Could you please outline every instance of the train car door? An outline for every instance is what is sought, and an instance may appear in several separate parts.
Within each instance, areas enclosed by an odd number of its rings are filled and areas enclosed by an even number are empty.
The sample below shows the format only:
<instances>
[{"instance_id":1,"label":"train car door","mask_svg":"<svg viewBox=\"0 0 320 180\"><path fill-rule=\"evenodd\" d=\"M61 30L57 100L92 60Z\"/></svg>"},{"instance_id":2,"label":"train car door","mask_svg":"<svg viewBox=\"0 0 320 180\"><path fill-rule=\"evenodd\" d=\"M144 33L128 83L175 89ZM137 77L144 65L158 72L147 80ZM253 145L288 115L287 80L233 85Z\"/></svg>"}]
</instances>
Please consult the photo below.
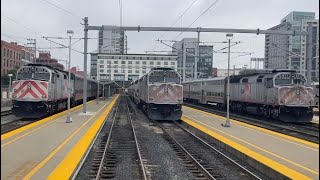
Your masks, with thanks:
<instances>
[{"instance_id":1,"label":"train car door","mask_svg":"<svg viewBox=\"0 0 320 180\"><path fill-rule=\"evenodd\" d=\"M202 90L201 97L201 102L202 104L206 104L205 99L206 94L204 89L205 85L205 82L202 82L201 85L201 92Z\"/></svg>"}]
</instances>

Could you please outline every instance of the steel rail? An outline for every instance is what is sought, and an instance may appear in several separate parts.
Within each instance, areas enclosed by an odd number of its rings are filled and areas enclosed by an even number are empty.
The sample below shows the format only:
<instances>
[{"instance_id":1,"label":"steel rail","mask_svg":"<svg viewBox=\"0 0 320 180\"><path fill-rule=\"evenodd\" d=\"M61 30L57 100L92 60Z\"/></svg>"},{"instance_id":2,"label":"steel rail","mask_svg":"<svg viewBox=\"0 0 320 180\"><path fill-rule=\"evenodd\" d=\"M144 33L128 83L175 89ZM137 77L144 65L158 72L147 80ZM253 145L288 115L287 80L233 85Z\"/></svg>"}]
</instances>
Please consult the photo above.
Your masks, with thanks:
<instances>
[{"instance_id":1,"label":"steel rail","mask_svg":"<svg viewBox=\"0 0 320 180\"><path fill-rule=\"evenodd\" d=\"M262 178L261 178L246 168L242 165L238 163L234 160L225 154L209 144L199 137L197 136L193 133L188 130L180 125L176 122L173 123L175 124L186 132L190 135L198 140L209 148L215 152L216 152L224 157L236 165L241 169L245 171L254 177L260 180L262 180Z\"/></svg>"},{"instance_id":2,"label":"steel rail","mask_svg":"<svg viewBox=\"0 0 320 180\"><path fill-rule=\"evenodd\" d=\"M130 121L133 132L134 137L137 150L140 162L141 168L143 175L144 180L147 180L147 176L145 170L145 168L143 167L145 167L142 159L142 155L141 155L139 147L138 140L136 136L136 134L133 122L131 115L133 113L131 113L127 102L128 116L128 117Z\"/></svg>"},{"instance_id":3,"label":"steel rail","mask_svg":"<svg viewBox=\"0 0 320 180\"><path fill-rule=\"evenodd\" d=\"M183 151L196 166L202 173L206 178L214 180L217 179L213 177L206 169L206 168L201 165L187 150L172 136L171 136L167 130L165 130L165 129L159 122L155 121L154 121L163 131L164 132L169 136L167 137L170 137L179 148Z\"/></svg>"}]
</instances>

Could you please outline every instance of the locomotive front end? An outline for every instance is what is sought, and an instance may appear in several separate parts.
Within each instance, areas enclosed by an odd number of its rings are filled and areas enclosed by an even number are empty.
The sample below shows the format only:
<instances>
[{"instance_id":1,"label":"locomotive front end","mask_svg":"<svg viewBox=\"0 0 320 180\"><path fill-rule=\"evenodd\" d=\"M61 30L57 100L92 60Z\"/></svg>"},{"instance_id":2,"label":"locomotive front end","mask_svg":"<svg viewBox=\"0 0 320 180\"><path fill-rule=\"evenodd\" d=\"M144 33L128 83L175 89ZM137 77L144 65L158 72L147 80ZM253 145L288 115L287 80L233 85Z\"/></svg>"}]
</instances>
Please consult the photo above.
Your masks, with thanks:
<instances>
[{"instance_id":1,"label":"locomotive front end","mask_svg":"<svg viewBox=\"0 0 320 180\"><path fill-rule=\"evenodd\" d=\"M312 108L314 105L314 95L312 87L305 86L305 78L302 74L296 73L280 73L275 78L275 86L278 90L278 102L281 108L279 117L284 121L291 122L307 122L311 121L313 116L313 112Z\"/></svg>"},{"instance_id":2,"label":"locomotive front end","mask_svg":"<svg viewBox=\"0 0 320 180\"><path fill-rule=\"evenodd\" d=\"M171 69L160 69L154 70L148 75L148 83L147 92L148 114L151 119L157 120L161 119L162 120L179 120L182 115L181 107L183 102L183 87L181 84L181 78L179 74L175 70Z\"/></svg>"},{"instance_id":3,"label":"locomotive front end","mask_svg":"<svg viewBox=\"0 0 320 180\"><path fill-rule=\"evenodd\" d=\"M38 118L47 115L47 103L49 96L49 88L50 74L49 70L45 67L29 66L23 66L18 70L17 75L17 80L13 81L12 86L13 90L12 99L12 111L14 115L18 117L31 118Z\"/></svg>"}]
</instances>

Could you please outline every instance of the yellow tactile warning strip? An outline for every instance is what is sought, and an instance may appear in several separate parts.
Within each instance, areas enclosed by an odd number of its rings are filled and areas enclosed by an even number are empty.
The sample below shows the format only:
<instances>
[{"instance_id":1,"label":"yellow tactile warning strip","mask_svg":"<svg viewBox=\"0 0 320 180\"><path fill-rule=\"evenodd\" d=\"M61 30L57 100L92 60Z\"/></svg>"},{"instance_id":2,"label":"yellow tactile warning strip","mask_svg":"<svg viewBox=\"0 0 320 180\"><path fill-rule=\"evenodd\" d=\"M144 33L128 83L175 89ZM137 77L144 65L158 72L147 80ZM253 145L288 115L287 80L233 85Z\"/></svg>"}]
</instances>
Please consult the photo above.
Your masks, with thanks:
<instances>
[{"instance_id":1,"label":"yellow tactile warning strip","mask_svg":"<svg viewBox=\"0 0 320 180\"><path fill-rule=\"evenodd\" d=\"M89 119L82 125L76 130L63 142L54 150L42 161L29 172L23 179L29 179L36 173L57 153L75 136L80 130L94 118L97 117L94 115ZM100 119L103 114L105 114L106 111L110 112L109 108L111 110L114 105L114 103L118 97L117 95L111 102L109 105L107 104L106 104L97 111L96 114L100 112L103 109L108 105L108 107L106 109L99 117L98 120ZM96 124L96 123L97 122L93 123ZM73 148L74 150L74 147Z\"/></svg>"},{"instance_id":2,"label":"yellow tactile warning strip","mask_svg":"<svg viewBox=\"0 0 320 180\"><path fill-rule=\"evenodd\" d=\"M240 152L245 154L250 157L284 175L291 179L304 180L311 179L313 179L300 173L286 166L266 157L256 152L251 150L246 147L231 140L223 136L218 134L199 124L195 122L184 116L182 116L182 120L193 127L213 137L227 145L239 151Z\"/></svg>"},{"instance_id":3,"label":"yellow tactile warning strip","mask_svg":"<svg viewBox=\"0 0 320 180\"><path fill-rule=\"evenodd\" d=\"M86 152L103 123L106 119L110 113L116 101L119 96L117 96L110 104L104 112L100 115L96 121L89 129L85 134L70 151L66 156L62 162L58 165L48 177L47 179L53 179L51 180L62 179L69 179L77 167Z\"/></svg>"},{"instance_id":4,"label":"yellow tactile warning strip","mask_svg":"<svg viewBox=\"0 0 320 180\"><path fill-rule=\"evenodd\" d=\"M65 111L55 114L51 116L35 122L30 124L17 129L9 132L2 135L1 136L1 141L6 140L6 139L11 137L17 134L21 133L34 127L42 124L52 120L57 119L62 116L66 114L68 112L66 109ZM84 105L80 105L69 110L74 111L81 108ZM93 100L88 102L86 103L89 104L95 101L96 100Z\"/></svg>"},{"instance_id":5,"label":"yellow tactile warning strip","mask_svg":"<svg viewBox=\"0 0 320 180\"><path fill-rule=\"evenodd\" d=\"M230 119L231 122L239 125L243 126L260 131L261 132L276 136L280 138L289 140L297 143L301 143L318 149L316 149L318 152L319 148L319 144L318 144L304 140L287 135L283 134L270 130L252 125L246 123L240 122L236 120L232 119ZM210 113L196 109L184 106L183 107L188 109L190 109L189 110L198 112L211 116L218 118L219 120L223 120L227 119L225 117ZM314 148L313 150L315 150Z\"/></svg>"}]
</instances>

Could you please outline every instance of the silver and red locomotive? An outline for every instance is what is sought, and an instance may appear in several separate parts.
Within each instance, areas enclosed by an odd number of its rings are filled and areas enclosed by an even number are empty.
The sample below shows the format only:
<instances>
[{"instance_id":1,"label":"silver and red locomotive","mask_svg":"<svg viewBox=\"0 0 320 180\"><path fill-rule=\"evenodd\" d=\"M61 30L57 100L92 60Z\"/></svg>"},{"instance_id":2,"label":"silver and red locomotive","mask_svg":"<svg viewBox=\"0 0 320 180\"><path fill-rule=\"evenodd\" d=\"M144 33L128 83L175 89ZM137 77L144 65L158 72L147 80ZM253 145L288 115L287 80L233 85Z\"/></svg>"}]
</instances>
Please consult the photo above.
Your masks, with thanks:
<instances>
[{"instance_id":1,"label":"silver and red locomotive","mask_svg":"<svg viewBox=\"0 0 320 180\"><path fill-rule=\"evenodd\" d=\"M240 75L230 77L230 107L232 111L237 112L261 115L286 122L307 122L311 121L313 116L314 94L312 87L308 87L305 85L306 79L304 75L291 70L259 70L261 71L250 72L248 71ZM226 107L226 87L227 78L218 77L210 79L188 82L183 83L184 87L184 99L195 101L204 104L213 103L221 107Z\"/></svg>"},{"instance_id":2,"label":"silver and red locomotive","mask_svg":"<svg viewBox=\"0 0 320 180\"><path fill-rule=\"evenodd\" d=\"M183 87L181 84L181 76L174 69L170 68L161 68L157 67L159 68L154 68L147 74L138 80L131 83L128 92L130 96L139 107L140 105L147 114L150 119L157 120L179 120L183 114L181 109L183 101Z\"/></svg>"},{"instance_id":3,"label":"silver and red locomotive","mask_svg":"<svg viewBox=\"0 0 320 180\"><path fill-rule=\"evenodd\" d=\"M12 98L12 111L15 116L26 118L39 118L51 114L53 114L61 110L66 109L68 96L68 72L63 71L41 64L30 64L21 67L17 72L16 80L12 84L13 91ZM83 77L75 74L71 73L71 106L81 103L83 96ZM87 96L89 100L97 97L97 82L89 79L88 81Z\"/></svg>"}]
</instances>

